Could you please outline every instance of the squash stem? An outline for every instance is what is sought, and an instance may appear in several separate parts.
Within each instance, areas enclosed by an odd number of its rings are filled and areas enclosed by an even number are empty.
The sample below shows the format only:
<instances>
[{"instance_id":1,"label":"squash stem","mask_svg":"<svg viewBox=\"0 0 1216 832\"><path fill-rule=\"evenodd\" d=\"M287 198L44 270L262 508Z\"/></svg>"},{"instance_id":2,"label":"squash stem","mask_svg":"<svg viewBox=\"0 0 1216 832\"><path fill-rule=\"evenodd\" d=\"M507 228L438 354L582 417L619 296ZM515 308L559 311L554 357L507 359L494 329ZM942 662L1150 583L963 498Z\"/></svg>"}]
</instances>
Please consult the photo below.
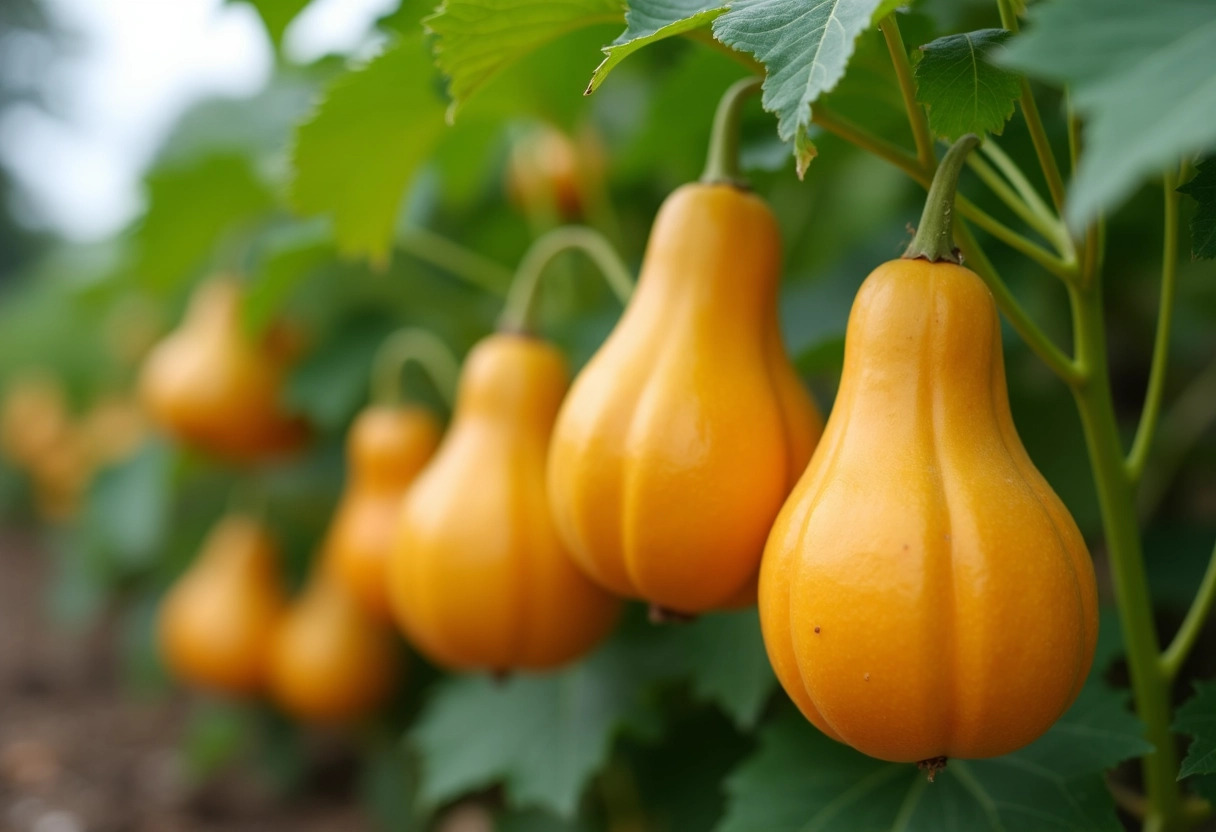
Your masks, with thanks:
<instances>
[{"instance_id":1,"label":"squash stem","mask_svg":"<svg viewBox=\"0 0 1216 832\"><path fill-rule=\"evenodd\" d=\"M960 260L954 243L953 226L954 205L958 181L964 163L968 154L980 141L975 134L966 134L956 141L949 149L940 164L930 186L920 224L912 241L903 255L903 259L925 259L931 262L949 261L958 264Z\"/></svg>"},{"instance_id":2,"label":"squash stem","mask_svg":"<svg viewBox=\"0 0 1216 832\"><path fill-rule=\"evenodd\" d=\"M747 77L733 84L722 96L715 115L706 165L700 181L709 184L729 184L738 187L747 187L747 182L742 173L739 160L740 128L742 105L762 84L761 78Z\"/></svg>"},{"instance_id":3,"label":"squash stem","mask_svg":"<svg viewBox=\"0 0 1216 832\"><path fill-rule=\"evenodd\" d=\"M1077 357L1085 371L1083 380L1072 387L1087 443L1096 486L1136 709L1154 751L1142 758L1148 810L1144 829L1171 832L1183 828L1181 795L1177 781L1178 757L1170 727L1170 680L1160 667L1160 644L1154 619L1135 507L1135 491L1124 472L1124 453L1115 416L1107 362L1101 283L1094 273L1087 289L1068 288L1074 313ZM1097 251L1086 254L1091 269L1096 269Z\"/></svg>"},{"instance_id":4,"label":"squash stem","mask_svg":"<svg viewBox=\"0 0 1216 832\"><path fill-rule=\"evenodd\" d=\"M584 226L563 226L550 231L536 240L524 255L511 285L503 311L499 319L499 330L522 333L531 332L534 325L535 305L541 278L550 262L562 253L571 250L579 250L595 263L610 288L623 305L627 303L633 289L633 276L612 244L599 232Z\"/></svg>"},{"instance_id":5,"label":"squash stem","mask_svg":"<svg viewBox=\"0 0 1216 832\"><path fill-rule=\"evenodd\" d=\"M460 364L447 344L428 330L408 326L390 334L380 346L373 360L372 375L372 399L380 405L394 405L402 403L405 397L401 385L401 371L410 363L416 363L426 374L449 407L453 405Z\"/></svg>"}]
</instances>

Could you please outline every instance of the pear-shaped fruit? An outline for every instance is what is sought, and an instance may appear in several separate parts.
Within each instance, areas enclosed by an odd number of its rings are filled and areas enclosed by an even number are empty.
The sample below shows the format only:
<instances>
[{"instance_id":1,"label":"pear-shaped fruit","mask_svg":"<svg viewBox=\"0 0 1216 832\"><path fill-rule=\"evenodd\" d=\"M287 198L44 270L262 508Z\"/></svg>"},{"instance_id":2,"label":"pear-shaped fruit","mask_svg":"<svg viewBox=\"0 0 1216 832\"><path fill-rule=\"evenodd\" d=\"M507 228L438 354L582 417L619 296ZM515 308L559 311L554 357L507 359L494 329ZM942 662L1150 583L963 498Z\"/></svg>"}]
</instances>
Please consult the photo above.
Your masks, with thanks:
<instances>
[{"instance_id":1,"label":"pear-shaped fruit","mask_svg":"<svg viewBox=\"0 0 1216 832\"><path fill-rule=\"evenodd\" d=\"M159 614L159 638L163 657L171 670L183 680L204 688L236 695L256 694L264 687L268 645L286 605L281 585L276 545L259 521L236 514L223 517L207 537L196 559L164 598Z\"/></svg>"},{"instance_id":2,"label":"pear-shaped fruit","mask_svg":"<svg viewBox=\"0 0 1216 832\"><path fill-rule=\"evenodd\" d=\"M405 493L433 454L440 440L441 430L437 419L424 408L412 406L372 406L363 411L351 426L347 441L348 481L326 539L324 556L336 579L343 582L368 612L382 618L390 617L387 589L387 562L400 516Z\"/></svg>"},{"instance_id":3,"label":"pear-shaped fruit","mask_svg":"<svg viewBox=\"0 0 1216 832\"><path fill-rule=\"evenodd\" d=\"M274 698L286 711L303 720L324 723L345 723L374 712L392 692L401 670L401 652L395 635L386 623L370 616L344 586L323 573L314 577L303 595L280 622L270 647L269 660L270 689Z\"/></svg>"},{"instance_id":4,"label":"pear-shaped fruit","mask_svg":"<svg viewBox=\"0 0 1216 832\"><path fill-rule=\"evenodd\" d=\"M407 638L427 657L448 668L505 671L556 667L586 653L611 630L619 602L579 572L559 539L550 516L545 474L550 434L568 380L564 357L552 346L534 337L499 333L483 340L468 356L461 378L452 422L434 458L408 492L389 569L391 603Z\"/></svg>"},{"instance_id":5,"label":"pear-shaped fruit","mask_svg":"<svg viewBox=\"0 0 1216 832\"><path fill-rule=\"evenodd\" d=\"M254 340L242 331L239 316L241 288L234 280L221 278L206 282L196 290L181 326L157 345L147 356L140 376L140 396L153 420L169 433L202 451L238 462L252 462L279 455L299 447L307 437L307 428L300 419L285 413L280 402L283 379L292 352L283 331L272 328L263 340Z\"/></svg>"}]
</instances>

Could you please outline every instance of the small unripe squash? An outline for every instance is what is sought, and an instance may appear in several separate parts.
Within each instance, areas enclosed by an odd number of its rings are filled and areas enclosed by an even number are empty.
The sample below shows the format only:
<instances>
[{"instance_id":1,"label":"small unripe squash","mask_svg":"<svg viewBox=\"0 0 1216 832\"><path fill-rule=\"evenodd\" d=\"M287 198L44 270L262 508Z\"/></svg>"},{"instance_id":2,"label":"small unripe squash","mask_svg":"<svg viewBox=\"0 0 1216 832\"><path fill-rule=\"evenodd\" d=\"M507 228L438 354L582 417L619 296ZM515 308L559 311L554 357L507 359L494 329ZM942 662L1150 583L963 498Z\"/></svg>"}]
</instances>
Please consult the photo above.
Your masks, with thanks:
<instances>
[{"instance_id":1,"label":"small unripe squash","mask_svg":"<svg viewBox=\"0 0 1216 832\"><path fill-rule=\"evenodd\" d=\"M754 585L767 533L777 512L809 458L822 427L822 419L792 368L783 348L776 308L781 246L777 221L763 199L732 184L697 183L681 187L663 204L655 223L635 293L615 330L577 378L557 420L549 466L549 490L557 526L580 566L599 584L622 596L639 598L670 611L689 614L754 602Z\"/></svg>"},{"instance_id":2,"label":"small unripe squash","mask_svg":"<svg viewBox=\"0 0 1216 832\"><path fill-rule=\"evenodd\" d=\"M587 652L609 632L617 616L618 601L586 578L576 567L558 537L549 512L544 472L553 422L567 386L566 362L554 346L525 335L497 334L484 339L471 351L462 372L452 422L434 458L408 491L389 568L391 607L409 641L433 662L452 669L480 669L499 672L546 669L561 665Z\"/></svg>"},{"instance_id":3,"label":"small unripe squash","mask_svg":"<svg viewBox=\"0 0 1216 832\"><path fill-rule=\"evenodd\" d=\"M277 628L268 653L269 687L276 702L287 712L304 721L331 724L346 723L375 711L389 697L401 673L401 654L394 634L386 623L370 616L348 589L323 572L315 576Z\"/></svg>"},{"instance_id":4,"label":"small unripe squash","mask_svg":"<svg viewBox=\"0 0 1216 832\"><path fill-rule=\"evenodd\" d=\"M347 439L348 482L327 535L324 552L327 567L338 581L342 582L369 614L386 620L390 617L387 587L387 563L406 491L432 456L439 442L442 431L437 420L425 407L374 405L364 410L354 421Z\"/></svg>"},{"instance_id":5,"label":"small unripe squash","mask_svg":"<svg viewBox=\"0 0 1216 832\"><path fill-rule=\"evenodd\" d=\"M984 758L1012 752L1041 736L1075 699L1090 669L1097 631L1097 597L1092 563L1074 520L1030 460L1011 421L996 306L988 289L973 272L955 263L906 258L879 266L862 285L850 314L841 387L819 447L772 529L764 557L760 586L760 612L765 644L779 680L809 720L824 732L868 755L891 761L926 761L941 757Z\"/></svg>"},{"instance_id":6,"label":"small unripe squash","mask_svg":"<svg viewBox=\"0 0 1216 832\"><path fill-rule=\"evenodd\" d=\"M166 595L159 612L158 633L162 655L170 669L182 680L213 691L239 695L259 694L263 689L266 676L267 648L287 603L280 580L277 547L265 528L254 518L234 514L222 518L205 540L197 558Z\"/></svg>"},{"instance_id":7,"label":"small unripe squash","mask_svg":"<svg viewBox=\"0 0 1216 832\"><path fill-rule=\"evenodd\" d=\"M176 438L203 451L238 462L252 462L280 455L299 447L308 435L303 421L282 411L280 394L291 351L282 329L272 329L265 339L256 342L242 332L239 317L241 290L235 280L220 278L202 284L191 299L183 324L152 349L143 366L140 379L141 399L154 421Z\"/></svg>"}]
</instances>

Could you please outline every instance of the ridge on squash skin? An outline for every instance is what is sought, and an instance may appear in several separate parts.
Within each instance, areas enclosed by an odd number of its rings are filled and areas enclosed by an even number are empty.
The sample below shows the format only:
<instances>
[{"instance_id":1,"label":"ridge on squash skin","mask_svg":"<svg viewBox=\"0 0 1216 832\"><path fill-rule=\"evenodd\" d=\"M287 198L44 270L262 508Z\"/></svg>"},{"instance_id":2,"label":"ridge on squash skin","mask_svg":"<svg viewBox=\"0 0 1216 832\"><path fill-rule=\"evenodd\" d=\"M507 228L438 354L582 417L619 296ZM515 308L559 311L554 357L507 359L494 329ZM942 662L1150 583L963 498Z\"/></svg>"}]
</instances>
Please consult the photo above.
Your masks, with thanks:
<instances>
[{"instance_id":1,"label":"ridge on squash skin","mask_svg":"<svg viewBox=\"0 0 1216 832\"><path fill-rule=\"evenodd\" d=\"M776 309L780 245L775 217L761 199L727 184L682 186L667 199L656 220L636 291L618 325L575 382L559 417L548 471L555 521L580 566L599 583L619 595L643 599L675 613L692 614L751 603L767 529L808 457L823 423L790 365L781 342Z\"/></svg>"},{"instance_id":2,"label":"ridge on squash skin","mask_svg":"<svg viewBox=\"0 0 1216 832\"><path fill-rule=\"evenodd\" d=\"M1096 591L1091 563L1075 523L1025 454L1009 412L996 307L980 279L961 266L898 260L877 268L862 286L850 316L841 388L820 447L773 526L761 573L761 622L768 651L779 679L808 719L827 734L881 759L912 762L938 757L990 757L1021 748L1045 731L1074 700L1091 664L1096 632Z\"/></svg>"},{"instance_id":3,"label":"ridge on squash skin","mask_svg":"<svg viewBox=\"0 0 1216 832\"><path fill-rule=\"evenodd\" d=\"M449 668L503 672L516 669L541 670L561 665L592 649L615 623L618 602L578 571L558 539L549 514L544 474L550 430L566 386L565 360L554 347L526 336L498 334L483 340L471 353L463 371L451 425L434 459L407 493L389 570L391 607L407 637L432 660Z\"/></svg>"}]
</instances>

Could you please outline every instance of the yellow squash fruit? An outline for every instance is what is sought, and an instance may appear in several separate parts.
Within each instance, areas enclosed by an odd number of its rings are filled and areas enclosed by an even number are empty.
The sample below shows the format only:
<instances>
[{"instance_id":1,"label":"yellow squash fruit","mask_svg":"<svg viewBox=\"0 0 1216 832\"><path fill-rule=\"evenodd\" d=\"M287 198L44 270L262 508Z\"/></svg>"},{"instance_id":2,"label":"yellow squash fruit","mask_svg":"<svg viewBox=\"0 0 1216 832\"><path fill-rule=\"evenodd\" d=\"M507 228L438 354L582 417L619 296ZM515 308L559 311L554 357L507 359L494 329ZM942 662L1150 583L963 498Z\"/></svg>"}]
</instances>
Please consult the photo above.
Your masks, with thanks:
<instances>
[{"instance_id":1,"label":"yellow squash fruit","mask_svg":"<svg viewBox=\"0 0 1216 832\"><path fill-rule=\"evenodd\" d=\"M347 442L348 482L327 536L324 553L328 567L370 614L384 619L390 616L387 589L387 563L406 491L432 456L440 440L441 428L435 417L422 407L381 405L367 408L357 417L350 430Z\"/></svg>"},{"instance_id":2,"label":"yellow squash fruit","mask_svg":"<svg viewBox=\"0 0 1216 832\"><path fill-rule=\"evenodd\" d=\"M577 570L552 525L545 482L545 467L553 421L568 383L564 357L552 346L531 336L499 334L483 339L468 356L460 381L452 422L434 458L408 491L389 568L389 591L393 610L407 638L432 661L452 669L481 669L496 672L545 669L561 665L586 653L610 631L619 603Z\"/></svg>"},{"instance_id":3,"label":"yellow squash fruit","mask_svg":"<svg viewBox=\"0 0 1216 832\"><path fill-rule=\"evenodd\" d=\"M781 505L809 458L823 422L786 356L779 329L776 304L781 250L777 221L762 199L732 184L697 184L682 186L664 204L655 223L635 293L617 327L575 381L555 427L548 476L553 512L559 531L582 569L603 587L677 613L691 614L754 602L754 584L768 530Z\"/></svg>"},{"instance_id":4,"label":"yellow squash fruit","mask_svg":"<svg viewBox=\"0 0 1216 832\"><path fill-rule=\"evenodd\" d=\"M152 419L173 436L201 450L237 462L254 462L295 450L306 440L308 430L301 420L283 411L279 400L291 350L281 330L272 329L264 339L255 341L242 331L239 317L241 288L231 279L214 279L197 288L181 326L153 348L141 368L140 396Z\"/></svg>"},{"instance_id":5,"label":"yellow squash fruit","mask_svg":"<svg viewBox=\"0 0 1216 832\"><path fill-rule=\"evenodd\" d=\"M203 688L236 695L261 693L266 677L267 649L286 604L280 581L277 547L261 523L249 517L234 514L224 517L208 535L196 559L167 594L159 611L158 632L162 654L169 668L183 680Z\"/></svg>"},{"instance_id":6,"label":"yellow squash fruit","mask_svg":"<svg viewBox=\"0 0 1216 832\"><path fill-rule=\"evenodd\" d=\"M950 260L949 222L943 236L934 237L952 198L961 156L956 148L943 164L946 187L934 186L920 232L905 258L879 266L861 286L849 317L843 374L838 395L818 450L771 530L760 578L760 612L765 644L779 680L809 720L825 733L873 757L934 764L938 758L984 758L1012 752L1042 735L1074 700L1087 677L1097 636L1097 597L1092 562L1073 518L1029 459L1011 419L996 306L979 276Z\"/></svg>"},{"instance_id":7,"label":"yellow squash fruit","mask_svg":"<svg viewBox=\"0 0 1216 832\"><path fill-rule=\"evenodd\" d=\"M401 672L401 655L395 636L386 623L369 615L358 600L341 584L322 574L313 578L302 597L294 604L277 627L268 653L269 686L275 701L289 713L302 720L321 723L346 723L374 712L391 694Z\"/></svg>"}]
</instances>

